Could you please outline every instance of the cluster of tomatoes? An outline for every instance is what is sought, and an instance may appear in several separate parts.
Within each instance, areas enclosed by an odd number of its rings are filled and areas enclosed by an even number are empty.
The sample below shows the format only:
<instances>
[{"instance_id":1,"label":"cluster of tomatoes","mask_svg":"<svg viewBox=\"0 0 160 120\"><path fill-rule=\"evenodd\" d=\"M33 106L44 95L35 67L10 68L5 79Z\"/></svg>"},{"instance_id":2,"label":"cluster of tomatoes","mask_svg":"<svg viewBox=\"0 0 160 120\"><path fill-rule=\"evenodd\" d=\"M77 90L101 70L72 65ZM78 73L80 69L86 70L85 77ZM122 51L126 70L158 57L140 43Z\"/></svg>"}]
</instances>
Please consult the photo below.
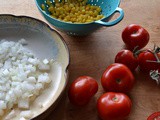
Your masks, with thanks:
<instances>
[{"instance_id":1,"label":"cluster of tomatoes","mask_svg":"<svg viewBox=\"0 0 160 120\"><path fill-rule=\"evenodd\" d=\"M132 88L133 88L135 79L133 74L132 72L138 67L143 71L147 72L147 73L151 70L155 70L159 68L159 64L157 62L158 51L157 49L151 50L152 49L141 50L142 48L146 46L149 41L149 33L144 28L140 26L135 24L131 24L124 29L122 33L122 38L128 49L122 50L116 55L115 59L115 63L112 64L108 66L102 75L101 80L101 84L104 89L106 92L98 98L97 103L97 110L99 117L103 120L123 120L128 117L130 113L132 105L131 99L125 94L129 92ZM93 78L88 76L82 76L80 77L79 77L74 81L73 82L69 88L68 96L71 103L78 106L83 106L87 104L90 100L96 93L98 90L98 85L97 81Z\"/></svg>"},{"instance_id":2,"label":"cluster of tomatoes","mask_svg":"<svg viewBox=\"0 0 160 120\"><path fill-rule=\"evenodd\" d=\"M115 62L124 64L132 71L134 71L137 67L141 69L140 70L147 74L152 70L156 70L160 68L159 60L160 54L159 55L160 49L160 48L155 46L153 49L144 49L142 50L147 44L149 41L149 33L142 27L138 25L132 24L131 24L124 29L122 33L122 38L128 49L121 50L116 56L115 61Z\"/></svg>"}]
</instances>

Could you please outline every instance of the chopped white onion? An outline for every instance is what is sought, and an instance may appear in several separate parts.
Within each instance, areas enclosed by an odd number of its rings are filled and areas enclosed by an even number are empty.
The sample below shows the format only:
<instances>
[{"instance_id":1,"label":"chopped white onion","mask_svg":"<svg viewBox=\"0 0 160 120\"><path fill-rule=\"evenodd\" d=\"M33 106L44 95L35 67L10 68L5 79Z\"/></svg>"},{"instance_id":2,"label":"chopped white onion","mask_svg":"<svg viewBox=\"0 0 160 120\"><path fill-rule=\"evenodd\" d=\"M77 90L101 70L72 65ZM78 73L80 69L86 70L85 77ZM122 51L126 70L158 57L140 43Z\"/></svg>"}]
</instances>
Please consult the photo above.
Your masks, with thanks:
<instances>
[{"instance_id":1,"label":"chopped white onion","mask_svg":"<svg viewBox=\"0 0 160 120\"><path fill-rule=\"evenodd\" d=\"M13 108L14 105L16 105L21 109L26 109L29 111L22 111L20 114L21 117L20 120L24 120L32 118L33 114L29 109L30 107L30 102L39 95L41 90L43 90L46 83L50 83L52 81L49 77L49 71L51 66L50 63L54 60L43 59L45 60L40 60L28 49L23 47L23 45L27 45L27 41L24 39L22 39L18 41L20 42L7 41L3 40L0 41L0 116L4 116L4 110ZM5 118L5 120L7 120L11 119L16 116L15 112L13 109Z\"/></svg>"},{"instance_id":2,"label":"chopped white onion","mask_svg":"<svg viewBox=\"0 0 160 120\"><path fill-rule=\"evenodd\" d=\"M0 100L0 109L6 109L6 103L4 101Z\"/></svg>"},{"instance_id":3,"label":"chopped white onion","mask_svg":"<svg viewBox=\"0 0 160 120\"><path fill-rule=\"evenodd\" d=\"M50 62L46 59L44 59L43 62L44 64L48 64Z\"/></svg>"},{"instance_id":4,"label":"chopped white onion","mask_svg":"<svg viewBox=\"0 0 160 120\"><path fill-rule=\"evenodd\" d=\"M22 111L20 114L20 116L25 118L28 119L32 118L33 114L34 115L30 110L25 110L27 111Z\"/></svg>"},{"instance_id":5,"label":"chopped white onion","mask_svg":"<svg viewBox=\"0 0 160 120\"><path fill-rule=\"evenodd\" d=\"M23 117L22 117L18 120L28 120L26 119Z\"/></svg>"},{"instance_id":6,"label":"chopped white onion","mask_svg":"<svg viewBox=\"0 0 160 120\"><path fill-rule=\"evenodd\" d=\"M18 103L18 107L20 108L29 109L29 100L27 99L20 99Z\"/></svg>"},{"instance_id":7,"label":"chopped white onion","mask_svg":"<svg viewBox=\"0 0 160 120\"><path fill-rule=\"evenodd\" d=\"M18 41L18 42L23 45L27 45L29 43L24 39L23 38Z\"/></svg>"},{"instance_id":8,"label":"chopped white onion","mask_svg":"<svg viewBox=\"0 0 160 120\"><path fill-rule=\"evenodd\" d=\"M47 71L50 70L50 65L42 63L39 63L38 66L39 69L43 71Z\"/></svg>"}]
</instances>

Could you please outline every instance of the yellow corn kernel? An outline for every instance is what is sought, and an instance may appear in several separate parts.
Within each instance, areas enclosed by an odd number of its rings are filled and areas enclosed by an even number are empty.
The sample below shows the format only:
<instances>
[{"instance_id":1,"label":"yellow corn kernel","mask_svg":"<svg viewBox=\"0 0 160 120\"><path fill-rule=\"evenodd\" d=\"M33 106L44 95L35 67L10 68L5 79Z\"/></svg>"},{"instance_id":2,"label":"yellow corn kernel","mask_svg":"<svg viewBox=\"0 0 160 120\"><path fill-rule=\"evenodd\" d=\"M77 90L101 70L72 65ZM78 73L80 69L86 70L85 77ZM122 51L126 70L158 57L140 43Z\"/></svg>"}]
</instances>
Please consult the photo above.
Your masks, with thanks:
<instances>
[{"instance_id":1,"label":"yellow corn kernel","mask_svg":"<svg viewBox=\"0 0 160 120\"><path fill-rule=\"evenodd\" d=\"M84 15L83 18L87 19L89 17L86 15Z\"/></svg>"},{"instance_id":2,"label":"yellow corn kernel","mask_svg":"<svg viewBox=\"0 0 160 120\"><path fill-rule=\"evenodd\" d=\"M60 3L55 3L55 7L60 7Z\"/></svg>"},{"instance_id":3,"label":"yellow corn kernel","mask_svg":"<svg viewBox=\"0 0 160 120\"><path fill-rule=\"evenodd\" d=\"M93 14L94 18L95 17L99 14L97 11L94 11Z\"/></svg>"},{"instance_id":4,"label":"yellow corn kernel","mask_svg":"<svg viewBox=\"0 0 160 120\"><path fill-rule=\"evenodd\" d=\"M52 7L51 5L48 9L49 12L52 12L54 9L53 5Z\"/></svg>"},{"instance_id":5,"label":"yellow corn kernel","mask_svg":"<svg viewBox=\"0 0 160 120\"><path fill-rule=\"evenodd\" d=\"M57 19L62 20L64 20L60 18L60 17Z\"/></svg>"},{"instance_id":6,"label":"yellow corn kernel","mask_svg":"<svg viewBox=\"0 0 160 120\"><path fill-rule=\"evenodd\" d=\"M52 5L52 2L50 0L48 0L46 1L47 5L50 5L48 6Z\"/></svg>"},{"instance_id":7,"label":"yellow corn kernel","mask_svg":"<svg viewBox=\"0 0 160 120\"><path fill-rule=\"evenodd\" d=\"M97 20L102 19L104 17L102 15L98 15L97 18Z\"/></svg>"},{"instance_id":8,"label":"yellow corn kernel","mask_svg":"<svg viewBox=\"0 0 160 120\"><path fill-rule=\"evenodd\" d=\"M101 8L99 6L97 9L97 12L101 12Z\"/></svg>"},{"instance_id":9,"label":"yellow corn kernel","mask_svg":"<svg viewBox=\"0 0 160 120\"><path fill-rule=\"evenodd\" d=\"M89 14L92 15L93 15L93 11L89 11Z\"/></svg>"},{"instance_id":10,"label":"yellow corn kernel","mask_svg":"<svg viewBox=\"0 0 160 120\"><path fill-rule=\"evenodd\" d=\"M83 18L82 23L85 23L87 21L84 19Z\"/></svg>"},{"instance_id":11,"label":"yellow corn kernel","mask_svg":"<svg viewBox=\"0 0 160 120\"><path fill-rule=\"evenodd\" d=\"M64 18L69 19L70 19L70 16L68 15Z\"/></svg>"},{"instance_id":12,"label":"yellow corn kernel","mask_svg":"<svg viewBox=\"0 0 160 120\"><path fill-rule=\"evenodd\" d=\"M87 24L89 22L93 22L93 20L87 19L86 22Z\"/></svg>"},{"instance_id":13,"label":"yellow corn kernel","mask_svg":"<svg viewBox=\"0 0 160 120\"><path fill-rule=\"evenodd\" d=\"M70 12L71 8L68 6L65 10L68 12Z\"/></svg>"},{"instance_id":14,"label":"yellow corn kernel","mask_svg":"<svg viewBox=\"0 0 160 120\"><path fill-rule=\"evenodd\" d=\"M80 5L78 2L76 5L75 3L75 6L76 8L81 6Z\"/></svg>"},{"instance_id":15,"label":"yellow corn kernel","mask_svg":"<svg viewBox=\"0 0 160 120\"><path fill-rule=\"evenodd\" d=\"M86 2L84 1L83 0L82 5L86 5Z\"/></svg>"},{"instance_id":16,"label":"yellow corn kernel","mask_svg":"<svg viewBox=\"0 0 160 120\"><path fill-rule=\"evenodd\" d=\"M71 11L75 11L77 9L74 7L72 7Z\"/></svg>"},{"instance_id":17,"label":"yellow corn kernel","mask_svg":"<svg viewBox=\"0 0 160 120\"><path fill-rule=\"evenodd\" d=\"M86 12L84 8L81 12L83 14L87 13Z\"/></svg>"},{"instance_id":18,"label":"yellow corn kernel","mask_svg":"<svg viewBox=\"0 0 160 120\"><path fill-rule=\"evenodd\" d=\"M52 15L50 16L57 19L58 18L54 15Z\"/></svg>"},{"instance_id":19,"label":"yellow corn kernel","mask_svg":"<svg viewBox=\"0 0 160 120\"><path fill-rule=\"evenodd\" d=\"M41 6L42 10L45 10L45 5L43 3Z\"/></svg>"},{"instance_id":20,"label":"yellow corn kernel","mask_svg":"<svg viewBox=\"0 0 160 120\"><path fill-rule=\"evenodd\" d=\"M65 2L65 0L62 0L61 3L64 4Z\"/></svg>"},{"instance_id":21,"label":"yellow corn kernel","mask_svg":"<svg viewBox=\"0 0 160 120\"><path fill-rule=\"evenodd\" d=\"M82 20L81 16L80 18L79 16L77 19L78 22L81 22Z\"/></svg>"},{"instance_id":22,"label":"yellow corn kernel","mask_svg":"<svg viewBox=\"0 0 160 120\"><path fill-rule=\"evenodd\" d=\"M91 10L95 10L95 6L90 6L90 8Z\"/></svg>"},{"instance_id":23,"label":"yellow corn kernel","mask_svg":"<svg viewBox=\"0 0 160 120\"><path fill-rule=\"evenodd\" d=\"M71 18L70 20L71 22L75 22L77 20L75 18Z\"/></svg>"},{"instance_id":24,"label":"yellow corn kernel","mask_svg":"<svg viewBox=\"0 0 160 120\"><path fill-rule=\"evenodd\" d=\"M67 22L67 19L65 18L64 17L63 21Z\"/></svg>"},{"instance_id":25,"label":"yellow corn kernel","mask_svg":"<svg viewBox=\"0 0 160 120\"><path fill-rule=\"evenodd\" d=\"M58 16L60 15L59 11L54 11L56 12L55 15Z\"/></svg>"},{"instance_id":26,"label":"yellow corn kernel","mask_svg":"<svg viewBox=\"0 0 160 120\"><path fill-rule=\"evenodd\" d=\"M59 3L59 0L53 0L56 2L54 3Z\"/></svg>"},{"instance_id":27,"label":"yellow corn kernel","mask_svg":"<svg viewBox=\"0 0 160 120\"><path fill-rule=\"evenodd\" d=\"M71 7L71 8L75 6L72 4L70 4L69 7Z\"/></svg>"},{"instance_id":28,"label":"yellow corn kernel","mask_svg":"<svg viewBox=\"0 0 160 120\"><path fill-rule=\"evenodd\" d=\"M80 14L76 13L75 12L75 16L78 16Z\"/></svg>"}]
</instances>

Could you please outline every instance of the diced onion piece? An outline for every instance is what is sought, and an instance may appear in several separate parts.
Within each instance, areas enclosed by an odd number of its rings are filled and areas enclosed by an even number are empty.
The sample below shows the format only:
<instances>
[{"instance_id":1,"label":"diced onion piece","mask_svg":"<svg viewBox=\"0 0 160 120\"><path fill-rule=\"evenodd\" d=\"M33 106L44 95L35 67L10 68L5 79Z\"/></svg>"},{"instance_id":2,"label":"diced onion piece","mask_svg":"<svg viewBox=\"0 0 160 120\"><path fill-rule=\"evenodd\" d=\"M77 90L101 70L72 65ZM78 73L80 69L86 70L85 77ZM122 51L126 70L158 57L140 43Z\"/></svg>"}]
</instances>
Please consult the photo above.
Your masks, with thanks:
<instances>
[{"instance_id":1,"label":"diced onion piece","mask_svg":"<svg viewBox=\"0 0 160 120\"><path fill-rule=\"evenodd\" d=\"M38 82L45 83L49 83L50 81L49 77L47 73L45 73L38 76Z\"/></svg>"},{"instance_id":2,"label":"diced onion piece","mask_svg":"<svg viewBox=\"0 0 160 120\"><path fill-rule=\"evenodd\" d=\"M21 108L25 109L29 109L29 100L27 99L20 99L18 102L18 107Z\"/></svg>"},{"instance_id":3,"label":"diced onion piece","mask_svg":"<svg viewBox=\"0 0 160 120\"><path fill-rule=\"evenodd\" d=\"M20 114L20 116L25 118L28 119L32 118L34 114L29 110L25 110L27 111L22 111Z\"/></svg>"},{"instance_id":4,"label":"diced onion piece","mask_svg":"<svg viewBox=\"0 0 160 120\"><path fill-rule=\"evenodd\" d=\"M48 59L44 59L43 62L44 64L48 64L49 63Z\"/></svg>"},{"instance_id":5,"label":"diced onion piece","mask_svg":"<svg viewBox=\"0 0 160 120\"><path fill-rule=\"evenodd\" d=\"M9 73L8 69L5 69L3 72L4 75L8 75Z\"/></svg>"},{"instance_id":6,"label":"diced onion piece","mask_svg":"<svg viewBox=\"0 0 160 120\"><path fill-rule=\"evenodd\" d=\"M0 100L0 109L6 109L6 103L4 101Z\"/></svg>"},{"instance_id":7,"label":"diced onion piece","mask_svg":"<svg viewBox=\"0 0 160 120\"><path fill-rule=\"evenodd\" d=\"M32 76L30 77L29 78L28 76L27 81L32 83L36 83L36 78Z\"/></svg>"},{"instance_id":8,"label":"diced onion piece","mask_svg":"<svg viewBox=\"0 0 160 120\"><path fill-rule=\"evenodd\" d=\"M29 43L24 39L23 38L18 41L18 42L23 45L27 45Z\"/></svg>"},{"instance_id":9,"label":"diced onion piece","mask_svg":"<svg viewBox=\"0 0 160 120\"><path fill-rule=\"evenodd\" d=\"M42 83L37 83L35 87L36 87L37 90L43 89L44 87Z\"/></svg>"},{"instance_id":10,"label":"diced onion piece","mask_svg":"<svg viewBox=\"0 0 160 120\"><path fill-rule=\"evenodd\" d=\"M6 93L4 92L0 92L0 98L1 100L5 99L6 95Z\"/></svg>"},{"instance_id":11,"label":"diced onion piece","mask_svg":"<svg viewBox=\"0 0 160 120\"><path fill-rule=\"evenodd\" d=\"M23 117L22 117L18 120L28 120L26 119Z\"/></svg>"},{"instance_id":12,"label":"diced onion piece","mask_svg":"<svg viewBox=\"0 0 160 120\"><path fill-rule=\"evenodd\" d=\"M48 65L41 63L39 63L38 66L39 69L43 71L49 71L50 69L50 65L46 64Z\"/></svg>"},{"instance_id":13,"label":"diced onion piece","mask_svg":"<svg viewBox=\"0 0 160 120\"><path fill-rule=\"evenodd\" d=\"M29 57L28 62L34 65L36 65L38 62L39 61L35 58L30 58Z\"/></svg>"}]
</instances>

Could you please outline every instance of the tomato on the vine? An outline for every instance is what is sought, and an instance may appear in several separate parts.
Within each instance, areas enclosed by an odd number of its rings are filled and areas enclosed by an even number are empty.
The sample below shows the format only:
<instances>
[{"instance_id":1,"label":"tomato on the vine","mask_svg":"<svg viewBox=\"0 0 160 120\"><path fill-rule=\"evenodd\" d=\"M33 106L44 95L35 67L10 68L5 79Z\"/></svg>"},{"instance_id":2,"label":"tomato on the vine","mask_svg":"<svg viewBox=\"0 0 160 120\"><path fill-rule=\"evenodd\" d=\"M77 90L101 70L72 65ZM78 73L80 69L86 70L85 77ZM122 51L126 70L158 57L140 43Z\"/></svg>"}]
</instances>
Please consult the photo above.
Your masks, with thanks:
<instances>
[{"instance_id":1,"label":"tomato on the vine","mask_svg":"<svg viewBox=\"0 0 160 120\"><path fill-rule=\"evenodd\" d=\"M138 50L139 49L140 49L146 46L149 41L149 35L148 31L139 25L135 24L131 24L127 26L122 32L122 38L127 47L132 50L135 49L136 46Z\"/></svg>"},{"instance_id":2,"label":"tomato on the vine","mask_svg":"<svg viewBox=\"0 0 160 120\"><path fill-rule=\"evenodd\" d=\"M118 52L115 58L115 62L117 63L121 63L125 65L132 71L134 71L138 66L138 59L137 59L135 55L134 57L134 53L129 50L122 50Z\"/></svg>"},{"instance_id":3,"label":"tomato on the vine","mask_svg":"<svg viewBox=\"0 0 160 120\"><path fill-rule=\"evenodd\" d=\"M74 81L73 82L70 86L69 89L68 96L71 103L78 106L86 105L90 100L96 93L98 90L98 84L95 79L91 78L93 77L85 76L81 76L79 77Z\"/></svg>"},{"instance_id":4,"label":"tomato on the vine","mask_svg":"<svg viewBox=\"0 0 160 120\"><path fill-rule=\"evenodd\" d=\"M148 50L150 49L146 50L140 53L138 57L138 59L140 70L148 73L150 70L156 70L160 68L160 63L157 63L157 60L153 52L153 50ZM160 59L160 54L159 53L154 53L159 57Z\"/></svg>"},{"instance_id":5,"label":"tomato on the vine","mask_svg":"<svg viewBox=\"0 0 160 120\"><path fill-rule=\"evenodd\" d=\"M132 73L128 67L123 64L118 63L114 63L107 67L107 68L103 74L101 78L101 83L105 91L116 92L122 92L126 93L130 91L133 87L135 78L134 77Z\"/></svg>"},{"instance_id":6,"label":"tomato on the vine","mask_svg":"<svg viewBox=\"0 0 160 120\"><path fill-rule=\"evenodd\" d=\"M98 99L97 104L97 110L99 115L102 120L124 120L130 113L132 105L132 103L129 97L126 95L122 93L120 93L108 92L104 94Z\"/></svg>"}]
</instances>

